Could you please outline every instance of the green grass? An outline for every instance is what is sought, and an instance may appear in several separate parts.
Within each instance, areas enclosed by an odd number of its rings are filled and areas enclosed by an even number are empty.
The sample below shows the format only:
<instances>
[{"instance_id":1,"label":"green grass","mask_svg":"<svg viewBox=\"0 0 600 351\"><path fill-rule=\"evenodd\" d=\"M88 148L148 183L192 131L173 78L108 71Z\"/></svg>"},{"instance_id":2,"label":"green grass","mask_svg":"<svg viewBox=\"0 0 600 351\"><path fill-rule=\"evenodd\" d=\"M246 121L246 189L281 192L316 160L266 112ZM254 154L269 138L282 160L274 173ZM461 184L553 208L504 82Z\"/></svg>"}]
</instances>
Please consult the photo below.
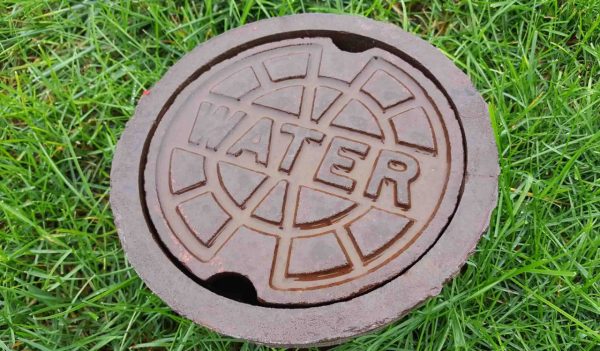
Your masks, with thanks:
<instances>
[{"instance_id":1,"label":"green grass","mask_svg":"<svg viewBox=\"0 0 600 351\"><path fill-rule=\"evenodd\" d=\"M213 333L173 313L159 298L151 294L126 261L116 233L108 201L110 166L115 144L144 89L150 88L180 57L205 40L231 28L263 18L303 12L354 13L395 24L433 43L468 74L489 104L500 157L499 202L488 230L462 274L448 284L441 294L390 327L339 346L335 350L599 350L600 331L600 3L596 1L403 1L230 1L121 1L110 4L97 1L0 0L0 350L90 350L105 349L242 350L266 349Z\"/></svg>"}]
</instances>

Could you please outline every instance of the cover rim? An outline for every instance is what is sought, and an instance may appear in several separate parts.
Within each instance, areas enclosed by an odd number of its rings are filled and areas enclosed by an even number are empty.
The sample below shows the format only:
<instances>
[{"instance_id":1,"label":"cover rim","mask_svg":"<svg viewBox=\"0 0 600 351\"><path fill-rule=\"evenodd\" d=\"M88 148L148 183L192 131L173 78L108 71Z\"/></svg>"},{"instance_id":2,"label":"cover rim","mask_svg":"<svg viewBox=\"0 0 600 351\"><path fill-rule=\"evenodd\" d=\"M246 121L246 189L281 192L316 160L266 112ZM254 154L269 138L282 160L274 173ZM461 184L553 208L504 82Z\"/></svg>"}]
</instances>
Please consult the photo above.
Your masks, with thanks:
<instances>
[{"instance_id":1,"label":"cover rim","mask_svg":"<svg viewBox=\"0 0 600 351\"><path fill-rule=\"evenodd\" d=\"M383 326L401 317L426 299L439 293L443 284L457 273L475 247L482 233L488 226L490 215L496 204L498 167L496 148L485 103L466 75L430 44L392 25L354 16L323 14L303 14L276 18L257 22L226 32L197 47L175 64L151 90L151 95L141 99L117 146L111 170L111 191L110 198L120 239L129 260L150 289L178 313L221 333L269 345L288 346L326 345L336 343ZM192 80L197 68L220 58L212 53L224 53L232 47L239 47L280 35L295 35L302 31L320 31L349 33L372 38L401 52L401 57L421 70L446 95L462 126L464 135L466 164L463 193L453 218L443 234L426 255L405 273L373 291L349 300L311 308L270 308L243 304L215 294L196 283L179 269L165 254L150 232L141 206L140 181L147 134L152 130L159 111L163 112L170 104L169 99L177 93L182 85ZM402 301L396 299L400 291L404 292ZM212 50L204 50L209 43Z\"/></svg>"}]
</instances>

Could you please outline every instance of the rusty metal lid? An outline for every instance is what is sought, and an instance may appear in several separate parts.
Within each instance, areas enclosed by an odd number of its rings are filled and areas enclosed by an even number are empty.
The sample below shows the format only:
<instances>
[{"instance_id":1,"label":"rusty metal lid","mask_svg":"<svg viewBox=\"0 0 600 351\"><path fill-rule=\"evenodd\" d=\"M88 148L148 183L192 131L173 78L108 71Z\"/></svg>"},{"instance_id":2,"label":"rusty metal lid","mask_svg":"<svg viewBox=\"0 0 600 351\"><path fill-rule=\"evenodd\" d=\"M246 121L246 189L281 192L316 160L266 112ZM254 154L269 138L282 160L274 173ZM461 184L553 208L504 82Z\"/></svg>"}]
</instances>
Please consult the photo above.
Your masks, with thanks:
<instances>
[{"instance_id":1,"label":"rusty metal lid","mask_svg":"<svg viewBox=\"0 0 600 351\"><path fill-rule=\"evenodd\" d=\"M464 74L429 44L392 26L357 17L326 15L298 15L254 23L226 33L203 44L182 59L140 100L136 113L123 134L113 162L111 201L121 239L128 257L147 285L179 313L222 333L273 345L310 345L334 343L389 323L441 289L442 283L456 273L475 246L496 203L497 156L485 104Z\"/></svg>"}]
</instances>

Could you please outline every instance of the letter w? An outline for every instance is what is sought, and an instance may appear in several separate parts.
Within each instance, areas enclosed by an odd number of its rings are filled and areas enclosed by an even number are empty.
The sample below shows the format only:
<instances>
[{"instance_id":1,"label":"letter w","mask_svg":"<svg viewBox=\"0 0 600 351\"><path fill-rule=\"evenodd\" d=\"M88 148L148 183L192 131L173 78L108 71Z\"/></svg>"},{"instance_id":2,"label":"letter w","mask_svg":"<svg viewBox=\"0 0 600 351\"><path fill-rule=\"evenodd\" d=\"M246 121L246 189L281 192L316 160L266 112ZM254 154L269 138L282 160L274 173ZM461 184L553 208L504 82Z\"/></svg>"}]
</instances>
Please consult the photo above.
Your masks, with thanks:
<instances>
[{"instance_id":1,"label":"letter w","mask_svg":"<svg viewBox=\"0 0 600 351\"><path fill-rule=\"evenodd\" d=\"M211 102L202 102L200 106L188 141L193 144L200 145L204 144L206 148L216 151L224 140L237 125L247 114L240 111L236 112L232 115L229 114L229 109L224 106L215 107Z\"/></svg>"}]
</instances>

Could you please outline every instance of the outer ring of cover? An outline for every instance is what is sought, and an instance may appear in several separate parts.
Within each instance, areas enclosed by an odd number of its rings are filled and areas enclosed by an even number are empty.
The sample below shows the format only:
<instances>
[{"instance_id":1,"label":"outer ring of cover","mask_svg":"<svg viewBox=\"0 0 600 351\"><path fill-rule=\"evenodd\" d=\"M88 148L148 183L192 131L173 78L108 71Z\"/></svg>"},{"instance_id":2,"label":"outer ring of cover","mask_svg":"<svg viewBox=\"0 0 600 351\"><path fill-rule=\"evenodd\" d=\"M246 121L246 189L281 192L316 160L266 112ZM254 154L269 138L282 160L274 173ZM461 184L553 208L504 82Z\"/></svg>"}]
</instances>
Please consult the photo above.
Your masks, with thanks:
<instances>
[{"instance_id":1,"label":"outer ring of cover","mask_svg":"<svg viewBox=\"0 0 600 351\"><path fill-rule=\"evenodd\" d=\"M437 295L445 283L458 273L486 229L497 200L498 156L486 104L467 76L437 49L425 41L392 25L354 16L323 14L302 14L260 21L226 32L200 45L177 62L146 96L142 97L117 146L111 170L111 203L120 239L129 261L150 289L179 314L220 333L266 345L303 347L332 345L382 327L400 318L430 297ZM454 215L436 243L423 257L404 273L379 288L349 300L316 307L302 308L272 308L241 303L213 293L191 279L167 256L155 239L144 211L143 171L149 139L157 122L183 88L215 63L251 47L269 42L298 37L337 37L345 35L359 37L402 58L423 72L446 96L462 127L466 166L461 198Z\"/></svg>"}]
</instances>

